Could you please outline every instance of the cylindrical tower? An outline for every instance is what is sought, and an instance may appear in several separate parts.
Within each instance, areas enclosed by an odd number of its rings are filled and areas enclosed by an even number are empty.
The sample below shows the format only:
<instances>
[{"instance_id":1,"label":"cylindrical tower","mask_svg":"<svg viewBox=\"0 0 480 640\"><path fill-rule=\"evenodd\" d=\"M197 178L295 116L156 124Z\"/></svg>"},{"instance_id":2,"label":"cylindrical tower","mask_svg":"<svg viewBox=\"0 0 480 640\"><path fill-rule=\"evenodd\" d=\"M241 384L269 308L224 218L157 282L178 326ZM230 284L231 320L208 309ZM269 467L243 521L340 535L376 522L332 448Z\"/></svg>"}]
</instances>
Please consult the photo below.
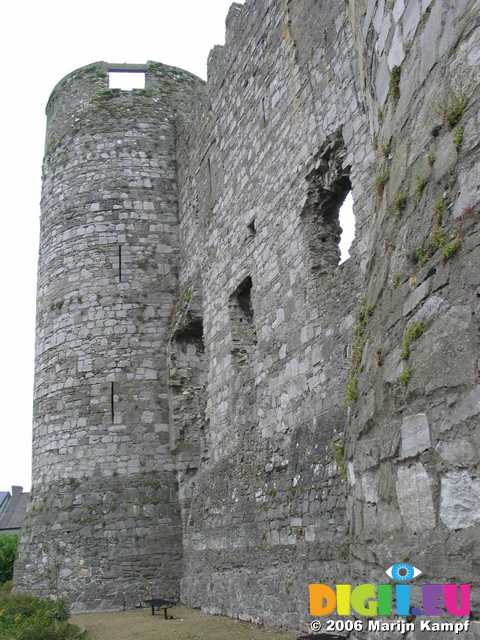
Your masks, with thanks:
<instances>
[{"instance_id":1,"label":"cylindrical tower","mask_svg":"<svg viewBox=\"0 0 480 640\"><path fill-rule=\"evenodd\" d=\"M141 66L96 63L71 73L56 86L47 105L47 131L43 178L36 337L36 366L34 402L32 501L16 567L16 589L42 595L67 596L76 610L131 606L150 593L171 597L177 595L182 561L181 531L174 464L169 450L166 350L168 328L175 301L177 281L178 236L175 133L178 113L184 114L204 83L181 70L154 63ZM146 72L146 89L123 91L108 88L108 70Z\"/></svg>"}]
</instances>

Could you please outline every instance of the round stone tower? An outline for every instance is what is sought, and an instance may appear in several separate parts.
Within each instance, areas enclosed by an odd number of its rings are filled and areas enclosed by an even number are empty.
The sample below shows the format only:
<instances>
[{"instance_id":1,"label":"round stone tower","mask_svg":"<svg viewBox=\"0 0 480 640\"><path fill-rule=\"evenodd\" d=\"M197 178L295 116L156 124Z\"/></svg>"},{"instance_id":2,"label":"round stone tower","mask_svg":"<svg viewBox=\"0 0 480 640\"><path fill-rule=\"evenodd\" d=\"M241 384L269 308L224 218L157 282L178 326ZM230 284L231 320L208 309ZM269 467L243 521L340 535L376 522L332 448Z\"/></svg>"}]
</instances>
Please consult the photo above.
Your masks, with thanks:
<instances>
[{"instance_id":1,"label":"round stone tower","mask_svg":"<svg viewBox=\"0 0 480 640\"><path fill-rule=\"evenodd\" d=\"M144 65L113 65L98 62L71 73L56 86L47 105L47 130L43 177L36 336L36 367L34 403L32 500L16 566L16 589L42 595L58 595L69 599L75 610L104 609L133 605L151 594L172 597L177 596L182 560L181 529L174 464L169 449L166 344L177 288L178 228L176 169L176 128L178 118L188 117L189 109L203 89L203 81L183 71L156 63ZM145 72L145 89L126 91L108 88L108 71Z\"/></svg>"}]
</instances>

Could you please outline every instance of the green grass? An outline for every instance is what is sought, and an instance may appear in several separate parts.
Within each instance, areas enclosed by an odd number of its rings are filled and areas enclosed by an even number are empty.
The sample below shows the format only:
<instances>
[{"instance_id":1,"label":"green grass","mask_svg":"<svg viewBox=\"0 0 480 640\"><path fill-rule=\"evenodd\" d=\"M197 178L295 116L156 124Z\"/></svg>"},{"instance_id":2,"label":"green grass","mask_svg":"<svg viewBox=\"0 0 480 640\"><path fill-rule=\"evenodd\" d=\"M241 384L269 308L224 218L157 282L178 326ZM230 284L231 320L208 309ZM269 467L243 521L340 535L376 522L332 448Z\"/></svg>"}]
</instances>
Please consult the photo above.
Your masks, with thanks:
<instances>
[{"instance_id":1,"label":"green grass","mask_svg":"<svg viewBox=\"0 0 480 640\"><path fill-rule=\"evenodd\" d=\"M164 620L163 613L152 617L149 609L114 613L101 613L83 614L74 616L73 620L76 624L89 631L91 640L294 640L297 634L267 630L254 625L233 620L224 617L208 616L196 610L188 609L184 607L177 607L168 611L173 615L174 620Z\"/></svg>"}]
</instances>

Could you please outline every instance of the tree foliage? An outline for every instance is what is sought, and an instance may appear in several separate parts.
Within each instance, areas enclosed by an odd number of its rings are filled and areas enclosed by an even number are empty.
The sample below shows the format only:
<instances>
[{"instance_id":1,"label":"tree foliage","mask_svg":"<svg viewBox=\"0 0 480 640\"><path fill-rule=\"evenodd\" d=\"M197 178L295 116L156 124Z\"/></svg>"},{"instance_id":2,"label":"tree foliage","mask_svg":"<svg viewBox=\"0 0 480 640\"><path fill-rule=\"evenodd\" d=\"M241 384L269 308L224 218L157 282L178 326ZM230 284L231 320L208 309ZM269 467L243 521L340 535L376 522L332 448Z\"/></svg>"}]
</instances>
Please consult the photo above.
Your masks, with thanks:
<instances>
[{"instance_id":1,"label":"tree foliage","mask_svg":"<svg viewBox=\"0 0 480 640\"><path fill-rule=\"evenodd\" d=\"M0 535L0 584L11 580L13 576L13 570L17 547L18 539L16 535Z\"/></svg>"}]
</instances>

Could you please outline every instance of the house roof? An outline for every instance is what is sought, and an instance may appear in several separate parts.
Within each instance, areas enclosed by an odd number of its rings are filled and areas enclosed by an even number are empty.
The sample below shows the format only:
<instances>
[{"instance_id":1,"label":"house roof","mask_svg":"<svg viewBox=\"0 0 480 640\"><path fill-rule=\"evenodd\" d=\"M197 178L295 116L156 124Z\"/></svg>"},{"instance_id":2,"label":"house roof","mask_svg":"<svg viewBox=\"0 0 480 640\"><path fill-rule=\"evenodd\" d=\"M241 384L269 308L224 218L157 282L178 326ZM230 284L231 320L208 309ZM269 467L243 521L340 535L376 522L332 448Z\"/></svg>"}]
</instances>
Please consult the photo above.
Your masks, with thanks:
<instances>
[{"instance_id":1,"label":"house roof","mask_svg":"<svg viewBox=\"0 0 480 640\"><path fill-rule=\"evenodd\" d=\"M1 498L5 492L0 492L0 506L6 501L6 504L0 510L0 531L17 530L23 527L28 501L30 497L28 493L22 493L17 491L13 491L11 496L7 491L7 498Z\"/></svg>"},{"instance_id":2,"label":"house roof","mask_svg":"<svg viewBox=\"0 0 480 640\"><path fill-rule=\"evenodd\" d=\"M9 497L10 497L10 492L0 491L0 513L6 505Z\"/></svg>"}]
</instances>

